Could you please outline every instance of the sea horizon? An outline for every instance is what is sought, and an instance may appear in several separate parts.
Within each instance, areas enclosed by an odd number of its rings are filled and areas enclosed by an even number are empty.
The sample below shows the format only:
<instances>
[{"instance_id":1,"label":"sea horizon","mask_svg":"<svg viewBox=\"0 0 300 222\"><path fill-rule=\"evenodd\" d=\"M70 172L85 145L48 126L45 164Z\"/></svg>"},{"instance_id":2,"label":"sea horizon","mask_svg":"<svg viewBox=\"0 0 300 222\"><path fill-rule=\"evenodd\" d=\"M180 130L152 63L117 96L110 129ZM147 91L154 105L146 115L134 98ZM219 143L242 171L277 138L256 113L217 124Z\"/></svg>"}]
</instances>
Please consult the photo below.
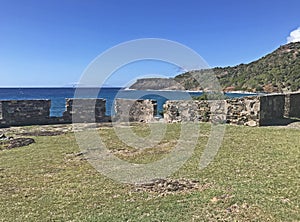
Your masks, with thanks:
<instances>
[{"instance_id":1,"label":"sea horizon","mask_svg":"<svg viewBox=\"0 0 300 222\"><path fill-rule=\"evenodd\" d=\"M128 90L123 87L109 87L105 86L105 87L39 87L10 87L8 88L0 87L0 100L36 100L46 99L51 100L50 116L62 116L65 109L66 98L95 98L95 93L97 94L96 98L102 98L106 100L107 107L106 114L109 116L114 113L114 101L116 98L127 99L151 99L157 101L157 109L160 113L163 109L163 104L168 100L179 100L190 99L194 96L200 96L204 93L202 91L158 90ZM249 96L249 93L243 93L232 92L228 93L224 93L225 96L230 97L240 97Z\"/></svg>"}]
</instances>

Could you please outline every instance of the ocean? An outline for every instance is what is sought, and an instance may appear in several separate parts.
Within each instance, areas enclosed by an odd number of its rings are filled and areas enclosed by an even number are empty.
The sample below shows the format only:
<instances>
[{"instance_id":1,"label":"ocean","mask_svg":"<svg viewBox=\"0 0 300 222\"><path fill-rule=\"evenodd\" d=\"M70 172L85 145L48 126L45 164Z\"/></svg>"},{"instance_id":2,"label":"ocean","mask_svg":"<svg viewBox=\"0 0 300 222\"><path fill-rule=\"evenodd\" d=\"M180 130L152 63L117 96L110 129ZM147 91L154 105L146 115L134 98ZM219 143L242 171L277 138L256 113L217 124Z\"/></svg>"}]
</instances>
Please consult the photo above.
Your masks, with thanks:
<instances>
[{"instance_id":1,"label":"ocean","mask_svg":"<svg viewBox=\"0 0 300 222\"><path fill-rule=\"evenodd\" d=\"M51 99L51 106L50 115L58 117L62 115L65 109L65 102L66 98L94 98L96 94L98 98L102 98L106 99L106 114L109 115L114 114L113 105L115 98L134 99L152 99L157 101L158 111L163 111L163 105L166 100L189 99L193 96L199 96L203 93L201 92L168 91L140 90L126 90L122 88L109 87L99 89L91 88L81 88L76 91L76 88L0 88L0 100L18 100L41 99ZM249 94L239 93L226 93L225 95L228 97L238 97L249 96Z\"/></svg>"}]
</instances>

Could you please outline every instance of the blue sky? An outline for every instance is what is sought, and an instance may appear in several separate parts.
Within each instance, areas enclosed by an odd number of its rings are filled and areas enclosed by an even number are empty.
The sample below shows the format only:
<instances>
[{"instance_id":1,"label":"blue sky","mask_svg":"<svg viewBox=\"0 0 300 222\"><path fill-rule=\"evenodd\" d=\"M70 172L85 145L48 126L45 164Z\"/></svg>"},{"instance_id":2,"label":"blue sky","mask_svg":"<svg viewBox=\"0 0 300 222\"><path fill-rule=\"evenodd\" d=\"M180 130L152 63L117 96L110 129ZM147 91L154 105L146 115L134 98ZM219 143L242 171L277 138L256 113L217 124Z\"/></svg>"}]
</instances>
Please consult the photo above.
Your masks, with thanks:
<instances>
[{"instance_id":1,"label":"blue sky","mask_svg":"<svg viewBox=\"0 0 300 222\"><path fill-rule=\"evenodd\" d=\"M83 72L92 60L107 49L126 41L142 38L162 38L178 42L187 46L199 53L211 67L222 66L230 66L253 61L276 49L287 42L287 38L291 32L300 26L300 19L299 12L300 0L273 1L251 0L211 0L207 1L187 0L97 0L50 0L39 1L29 0L0 0L0 87L43 86L68 86L79 81ZM167 76L178 74L178 69L172 65L147 61L138 64L130 65L120 70L106 83L112 85L121 85L136 78L138 74L157 74Z\"/></svg>"}]
</instances>

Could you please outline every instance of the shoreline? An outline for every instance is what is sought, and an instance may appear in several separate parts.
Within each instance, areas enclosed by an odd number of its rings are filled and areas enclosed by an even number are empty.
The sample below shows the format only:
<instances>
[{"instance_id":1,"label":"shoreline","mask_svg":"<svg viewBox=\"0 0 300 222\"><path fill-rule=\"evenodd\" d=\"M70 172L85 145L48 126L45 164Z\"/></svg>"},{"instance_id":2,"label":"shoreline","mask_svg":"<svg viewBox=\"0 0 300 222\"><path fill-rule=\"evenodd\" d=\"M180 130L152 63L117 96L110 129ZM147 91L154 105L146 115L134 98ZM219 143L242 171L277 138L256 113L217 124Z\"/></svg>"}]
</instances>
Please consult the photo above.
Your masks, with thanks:
<instances>
[{"instance_id":1,"label":"shoreline","mask_svg":"<svg viewBox=\"0 0 300 222\"><path fill-rule=\"evenodd\" d=\"M217 91L213 91L197 90L182 90L164 89L158 89L160 90L152 89L135 89L125 88L122 90L127 91L150 91L167 92L180 92L197 93L208 93L215 92ZM264 92L257 92L259 93L244 91L219 91L225 94L227 93L234 94L247 94L251 95L264 94L268 94Z\"/></svg>"}]
</instances>

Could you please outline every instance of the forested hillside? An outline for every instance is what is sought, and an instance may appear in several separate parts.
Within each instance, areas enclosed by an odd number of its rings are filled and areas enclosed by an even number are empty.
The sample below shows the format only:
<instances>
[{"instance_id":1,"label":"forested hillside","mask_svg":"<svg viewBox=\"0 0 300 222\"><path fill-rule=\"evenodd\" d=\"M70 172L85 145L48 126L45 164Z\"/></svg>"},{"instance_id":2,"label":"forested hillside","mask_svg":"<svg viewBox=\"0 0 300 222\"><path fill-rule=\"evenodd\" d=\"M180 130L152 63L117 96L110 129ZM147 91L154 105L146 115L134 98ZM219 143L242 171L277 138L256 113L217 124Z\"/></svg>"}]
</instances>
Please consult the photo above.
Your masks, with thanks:
<instances>
[{"instance_id":1,"label":"forested hillside","mask_svg":"<svg viewBox=\"0 0 300 222\"><path fill-rule=\"evenodd\" d=\"M228 90L259 91L272 92L295 91L300 90L300 41L295 43L292 43L282 46L273 52L265 56L258 60L248 64L242 64L232 67L226 67L222 68L218 67L208 71L214 72L219 80L222 87L225 91ZM190 73L185 73L175 77L175 79L187 89L203 89L198 82L193 79ZM197 73L201 75L209 70L202 70Z\"/></svg>"}]
</instances>

